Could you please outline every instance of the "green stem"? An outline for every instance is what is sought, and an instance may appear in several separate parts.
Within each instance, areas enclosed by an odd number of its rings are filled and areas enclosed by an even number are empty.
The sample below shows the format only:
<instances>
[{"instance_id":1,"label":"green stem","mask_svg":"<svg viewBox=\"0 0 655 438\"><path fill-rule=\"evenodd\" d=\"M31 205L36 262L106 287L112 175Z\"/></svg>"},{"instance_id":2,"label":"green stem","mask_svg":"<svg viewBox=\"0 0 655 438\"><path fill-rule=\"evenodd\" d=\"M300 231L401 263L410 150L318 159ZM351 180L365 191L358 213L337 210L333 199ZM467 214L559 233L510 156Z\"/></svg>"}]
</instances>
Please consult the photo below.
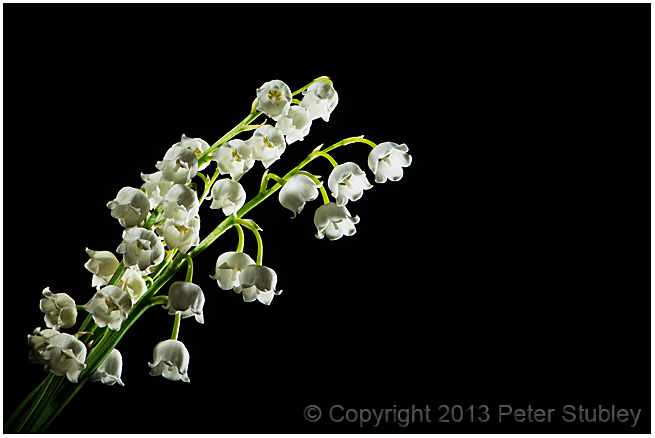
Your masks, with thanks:
<instances>
[{"instance_id":1,"label":"green stem","mask_svg":"<svg viewBox=\"0 0 655 438\"><path fill-rule=\"evenodd\" d=\"M243 251L244 243L244 234L241 225L235 223L234 227L236 228L238 235L238 242L236 252L241 252Z\"/></svg>"},{"instance_id":2,"label":"green stem","mask_svg":"<svg viewBox=\"0 0 655 438\"><path fill-rule=\"evenodd\" d=\"M174 320L174 323L171 336L171 339L176 340L177 340L179 334L179 330L181 318L181 312L176 312Z\"/></svg>"},{"instance_id":3,"label":"green stem","mask_svg":"<svg viewBox=\"0 0 655 438\"><path fill-rule=\"evenodd\" d=\"M193 260L188 254L184 254L183 256L187 263L187 273L185 278L185 282L192 282L193 276Z\"/></svg>"},{"instance_id":4,"label":"green stem","mask_svg":"<svg viewBox=\"0 0 655 438\"><path fill-rule=\"evenodd\" d=\"M235 225L242 225L249 229L254 233L257 243L257 255L256 264L261 266L263 258L263 243L259 231L261 228L251 220L243 219L239 218L235 220Z\"/></svg>"},{"instance_id":5,"label":"green stem","mask_svg":"<svg viewBox=\"0 0 655 438\"><path fill-rule=\"evenodd\" d=\"M316 155L319 156L321 156L325 158L329 161L332 166L336 168L338 165L338 163L325 151L316 151Z\"/></svg>"}]
</instances>

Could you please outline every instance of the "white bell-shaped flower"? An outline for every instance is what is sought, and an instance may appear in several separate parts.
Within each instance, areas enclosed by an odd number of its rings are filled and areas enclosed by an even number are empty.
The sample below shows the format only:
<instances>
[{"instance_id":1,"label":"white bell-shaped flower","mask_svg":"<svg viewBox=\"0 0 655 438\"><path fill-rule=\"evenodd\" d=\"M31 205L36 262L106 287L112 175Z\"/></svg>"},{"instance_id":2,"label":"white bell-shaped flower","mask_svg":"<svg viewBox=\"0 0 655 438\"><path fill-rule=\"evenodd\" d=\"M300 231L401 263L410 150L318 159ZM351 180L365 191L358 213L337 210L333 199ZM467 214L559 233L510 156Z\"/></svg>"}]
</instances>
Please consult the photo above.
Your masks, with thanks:
<instances>
[{"instance_id":1,"label":"white bell-shaped flower","mask_svg":"<svg viewBox=\"0 0 655 438\"><path fill-rule=\"evenodd\" d=\"M97 326L101 328L107 326L112 330L119 330L122 322L128 315L132 307L132 301L128 293L116 286L109 285L99 290L93 297L83 308L91 314Z\"/></svg>"},{"instance_id":2,"label":"white bell-shaped flower","mask_svg":"<svg viewBox=\"0 0 655 438\"><path fill-rule=\"evenodd\" d=\"M29 361L43 367L46 372L48 369L48 362L42 358L40 353L48 346L54 337L60 334L59 331L51 329L45 329L43 330L39 327L32 332L34 333L27 336L30 349L29 354Z\"/></svg>"},{"instance_id":3,"label":"white bell-shaped flower","mask_svg":"<svg viewBox=\"0 0 655 438\"><path fill-rule=\"evenodd\" d=\"M124 230L123 235L123 241L117 249L118 253L123 254L123 262L126 267L133 267L141 273L148 273L149 268L153 267L163 261L165 253L163 245L158 237L153 231L142 228L132 228Z\"/></svg>"},{"instance_id":4,"label":"white bell-shaped flower","mask_svg":"<svg viewBox=\"0 0 655 438\"><path fill-rule=\"evenodd\" d=\"M57 330L64 328L69 328L75 326L77 315L77 310L75 302L70 296L64 293L53 294L47 286L42 292L44 298L40 300L40 308L45 314L45 322L48 327Z\"/></svg>"},{"instance_id":5,"label":"white bell-shaped flower","mask_svg":"<svg viewBox=\"0 0 655 438\"><path fill-rule=\"evenodd\" d=\"M276 127L269 125L265 125L258 128L250 139L246 143L250 145L252 149L254 160L261 160L266 169L274 162L279 159L285 150L286 144L283 133Z\"/></svg>"},{"instance_id":6,"label":"white bell-shaped flower","mask_svg":"<svg viewBox=\"0 0 655 438\"><path fill-rule=\"evenodd\" d=\"M200 221L198 216L189 221L189 223L185 225L175 225L174 221L168 218L163 225L159 226L156 230L157 234L163 238L169 249L178 248L179 252L186 253L191 247L199 245L200 238L199 240Z\"/></svg>"},{"instance_id":7,"label":"white bell-shaped flower","mask_svg":"<svg viewBox=\"0 0 655 438\"><path fill-rule=\"evenodd\" d=\"M296 141L302 141L309 132L312 124L312 120L308 111L306 108L299 106L292 106L289 110L287 115L281 117L275 126L285 135L288 146Z\"/></svg>"},{"instance_id":8,"label":"white bell-shaped flower","mask_svg":"<svg viewBox=\"0 0 655 438\"><path fill-rule=\"evenodd\" d=\"M238 293L242 293L245 302L251 302L257 300L269 306L275 294L279 295L283 290L275 290L277 281L277 276L274 270L268 267L252 264L243 269L239 278L240 284L234 287L234 291Z\"/></svg>"},{"instance_id":9,"label":"white bell-shaped flower","mask_svg":"<svg viewBox=\"0 0 655 438\"><path fill-rule=\"evenodd\" d=\"M211 193L212 204L210 206L211 209L221 209L226 216L229 216L237 213L240 208L245 204L246 197L246 193L241 184L235 181L227 179L222 179L215 182L212 188Z\"/></svg>"},{"instance_id":10,"label":"white bell-shaped flower","mask_svg":"<svg viewBox=\"0 0 655 438\"><path fill-rule=\"evenodd\" d=\"M161 216L172 221L177 226L187 225L198 213L199 209L199 202L195 191L188 187L182 184L175 184L168 192L162 201L160 205L165 206Z\"/></svg>"},{"instance_id":11,"label":"white bell-shaped flower","mask_svg":"<svg viewBox=\"0 0 655 438\"><path fill-rule=\"evenodd\" d=\"M107 203L107 207L111 210L111 216L118 219L119 223L123 226L129 228L142 225L149 212L150 206L150 202L144 191L130 187L124 187L118 193L115 199Z\"/></svg>"},{"instance_id":12,"label":"white bell-shaped flower","mask_svg":"<svg viewBox=\"0 0 655 438\"><path fill-rule=\"evenodd\" d=\"M113 349L103 362L89 378L90 382L100 381L104 384L110 386L116 383L122 386L125 386L121 379L123 361L122 356L117 349Z\"/></svg>"},{"instance_id":13,"label":"white bell-shaped flower","mask_svg":"<svg viewBox=\"0 0 655 438\"><path fill-rule=\"evenodd\" d=\"M236 182L254 165L255 161L252 148L249 144L242 140L234 139L219 147L217 151L211 155L216 160L220 174L229 174Z\"/></svg>"},{"instance_id":14,"label":"white bell-shaped flower","mask_svg":"<svg viewBox=\"0 0 655 438\"><path fill-rule=\"evenodd\" d=\"M293 218L303 210L306 202L315 200L319 194L318 189L323 183L317 184L309 177L303 174L295 174L290 178L280 190L278 197L280 204L293 212Z\"/></svg>"},{"instance_id":15,"label":"white bell-shaped flower","mask_svg":"<svg viewBox=\"0 0 655 438\"><path fill-rule=\"evenodd\" d=\"M301 106L307 109L312 120L316 119L320 117L326 122L328 122L330 115L337 105L338 103L338 94L335 90L332 84L318 81L311 84L303 93L304 97L300 105Z\"/></svg>"},{"instance_id":16,"label":"white bell-shaped flower","mask_svg":"<svg viewBox=\"0 0 655 438\"><path fill-rule=\"evenodd\" d=\"M217 281L219 287L224 290L231 290L236 286L240 285L240 272L244 270L247 266L256 264L255 262L248 254L241 252L226 252L218 257L216 264L215 274L209 277Z\"/></svg>"},{"instance_id":17,"label":"white bell-shaped flower","mask_svg":"<svg viewBox=\"0 0 655 438\"><path fill-rule=\"evenodd\" d=\"M343 206L349 201L356 201L363 195L363 191L372 188L372 186L367 179L364 171L356 164L352 162L348 162L337 166L332 171L328 179L328 187L331 191L333 196L336 200L337 206Z\"/></svg>"},{"instance_id":18,"label":"white bell-shaped flower","mask_svg":"<svg viewBox=\"0 0 655 438\"><path fill-rule=\"evenodd\" d=\"M202 324L204 323L203 309L205 298L202 289L194 283L182 281L178 281L173 283L170 287L168 295L168 301L164 308L168 310L169 315L173 315L177 313L181 313L181 318L188 318L195 315L196 321Z\"/></svg>"},{"instance_id":19,"label":"white bell-shaped flower","mask_svg":"<svg viewBox=\"0 0 655 438\"><path fill-rule=\"evenodd\" d=\"M132 268L127 268L116 286L128 293L133 305L141 298L148 288L146 283L142 277L141 274Z\"/></svg>"},{"instance_id":20,"label":"white bell-shaped flower","mask_svg":"<svg viewBox=\"0 0 655 438\"><path fill-rule=\"evenodd\" d=\"M70 382L77 383L80 372L86 367L85 363L87 351L84 344L72 335L64 333L61 333L51 338L49 344L39 354L47 363L46 367L57 376L66 376Z\"/></svg>"},{"instance_id":21,"label":"white bell-shaped flower","mask_svg":"<svg viewBox=\"0 0 655 438\"><path fill-rule=\"evenodd\" d=\"M198 161L195 152L184 147L173 145L166 153L163 160L158 162L155 167L162 172L161 180L169 181L175 184L186 184L190 183L192 178L196 176L198 169Z\"/></svg>"},{"instance_id":22,"label":"white bell-shaped flower","mask_svg":"<svg viewBox=\"0 0 655 438\"><path fill-rule=\"evenodd\" d=\"M183 134L182 133L181 141L173 146L179 146L185 148L191 149L195 154L198 159L201 154L210 148L210 145L205 141L199 138L190 138ZM202 165L197 170L202 170L209 165L209 160Z\"/></svg>"},{"instance_id":23,"label":"white bell-shaped flower","mask_svg":"<svg viewBox=\"0 0 655 438\"><path fill-rule=\"evenodd\" d=\"M188 372L189 356L188 351L182 342L170 339L161 342L156 345L153 352L153 363L149 363L151 370L149 375L156 376L163 375L166 379L174 381L181 380L185 382L189 382Z\"/></svg>"},{"instance_id":24,"label":"white bell-shaped flower","mask_svg":"<svg viewBox=\"0 0 655 438\"><path fill-rule=\"evenodd\" d=\"M375 175L375 183L384 183L388 179L392 181L397 181L401 179L403 175L403 167L407 167L411 164L412 158L408 153L408 147L404 144L399 145L392 142L379 143L369 154L368 159L368 166Z\"/></svg>"},{"instance_id":25,"label":"white bell-shaped flower","mask_svg":"<svg viewBox=\"0 0 655 438\"><path fill-rule=\"evenodd\" d=\"M109 251L96 251L86 248L86 251L90 258L85 264L84 267L88 270L93 273L92 286L98 289L109 282L113 276L120 263L114 254Z\"/></svg>"},{"instance_id":26,"label":"white bell-shaped flower","mask_svg":"<svg viewBox=\"0 0 655 438\"><path fill-rule=\"evenodd\" d=\"M146 190L146 194L150 203L150 209L154 209L161 201L168 191L172 187L174 183L165 179L162 172L159 171L151 174L145 174L141 173L141 177L144 182L142 188Z\"/></svg>"},{"instance_id":27,"label":"white bell-shaped flower","mask_svg":"<svg viewBox=\"0 0 655 438\"><path fill-rule=\"evenodd\" d=\"M256 92L257 96L258 104L256 109L274 120L278 120L281 117L287 114L292 100L292 93L289 87L285 83L280 80L273 80L263 84Z\"/></svg>"},{"instance_id":28,"label":"white bell-shaped flower","mask_svg":"<svg viewBox=\"0 0 655 438\"><path fill-rule=\"evenodd\" d=\"M335 203L331 202L320 207L316 210L314 221L317 231L316 238L321 239L327 236L329 240L336 240L345 235L350 236L356 233L355 225L360 221L358 216L352 217L346 207L338 206Z\"/></svg>"}]
</instances>

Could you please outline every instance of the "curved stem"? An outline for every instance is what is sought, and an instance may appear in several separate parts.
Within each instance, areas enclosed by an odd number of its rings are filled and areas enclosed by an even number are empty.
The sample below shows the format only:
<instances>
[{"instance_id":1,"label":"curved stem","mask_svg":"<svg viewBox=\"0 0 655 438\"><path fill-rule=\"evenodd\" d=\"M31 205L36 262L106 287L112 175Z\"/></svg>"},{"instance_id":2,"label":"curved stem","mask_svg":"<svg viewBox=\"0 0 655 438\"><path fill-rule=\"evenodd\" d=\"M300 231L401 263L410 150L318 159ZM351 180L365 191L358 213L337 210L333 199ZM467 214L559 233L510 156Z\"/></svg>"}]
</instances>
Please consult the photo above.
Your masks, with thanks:
<instances>
[{"instance_id":1,"label":"curved stem","mask_svg":"<svg viewBox=\"0 0 655 438\"><path fill-rule=\"evenodd\" d=\"M187 263L187 273L185 278L185 282L192 282L193 274L193 259L187 254L183 254L183 256Z\"/></svg>"},{"instance_id":2,"label":"curved stem","mask_svg":"<svg viewBox=\"0 0 655 438\"><path fill-rule=\"evenodd\" d=\"M242 227L238 224L235 224L234 227L236 228L238 235L238 242L236 252L241 252L243 251L244 243L244 235Z\"/></svg>"},{"instance_id":3,"label":"curved stem","mask_svg":"<svg viewBox=\"0 0 655 438\"><path fill-rule=\"evenodd\" d=\"M316 151L312 153L316 154L315 155L324 157L325 158L329 161L332 166L336 168L338 165L338 163L325 151Z\"/></svg>"},{"instance_id":4,"label":"curved stem","mask_svg":"<svg viewBox=\"0 0 655 438\"><path fill-rule=\"evenodd\" d=\"M177 340L179 334L179 330L181 318L181 312L176 312L174 320L174 325L172 330L171 339L176 340Z\"/></svg>"}]
</instances>

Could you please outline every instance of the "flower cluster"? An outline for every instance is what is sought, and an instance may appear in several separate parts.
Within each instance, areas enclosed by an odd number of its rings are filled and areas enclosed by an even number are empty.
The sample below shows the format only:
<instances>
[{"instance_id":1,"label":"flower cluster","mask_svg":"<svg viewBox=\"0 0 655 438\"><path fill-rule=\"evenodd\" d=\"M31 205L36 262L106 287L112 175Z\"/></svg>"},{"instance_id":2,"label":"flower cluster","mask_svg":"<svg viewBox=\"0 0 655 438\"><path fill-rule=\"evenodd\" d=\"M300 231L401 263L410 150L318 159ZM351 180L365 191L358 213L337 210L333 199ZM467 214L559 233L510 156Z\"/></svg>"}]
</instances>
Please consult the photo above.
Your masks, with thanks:
<instances>
[{"instance_id":1,"label":"flower cluster","mask_svg":"<svg viewBox=\"0 0 655 438\"><path fill-rule=\"evenodd\" d=\"M293 219L322 194L323 204L314 211L315 238L334 240L355 234L359 217L350 213L346 206L361 199L365 191L372 188L365 171L352 161L339 163L329 154L332 150L350 143L364 143L371 147L367 163L376 183L400 180L411 159L406 145L389 142L377 144L361 137L351 137L322 150L318 146L300 165L282 178L268 171L290 145L303 140L308 135L313 122L319 118L328 122L338 103L338 95L329 78L322 77L295 93L281 80L271 80L256 90L256 100L248 119L231 132L253 131L249 138L244 140L230 137L211 146L203 140L182 135L181 140L169 147L153 173L141 175L142 187L123 187L106 206L122 228L122 241L114 251L122 256L122 261L112 252L86 249L89 259L84 266L92 274L91 285L96 291L85 305L77 305L69 295L44 289L40 305L47 329L36 328L28 337L31 361L58 376L64 376L76 383L80 377L110 385L124 385L121 377L123 361L121 353L110 345L105 345L103 362L92 367L84 375L88 350L102 343L106 332L126 330L124 320L158 303L174 318L172 337L155 344L150 375L188 382L189 352L183 343L177 339L181 320L193 317L200 324L204 323L205 296L201 287L193 282L193 257L202 250L200 240L200 207L203 201L210 200L209 210L220 210L225 217L222 230L235 226L240 235L237 250L224 252L216 261L214 273L210 275L221 290L231 290L241 295L245 302L258 301L268 306L279 293L276 272L262 263L262 244L259 228L252 220L241 218L253 205L244 209L248 196L240 181L259 161L265 170L259 194L269 194L278 189L279 204L291 211ZM325 157L333 167L325 185L314 175L300 169L317 157ZM256 259L243 252L243 226L254 233L258 245ZM172 282L166 295L154 295L186 262L187 268L186 280ZM60 333L61 329L74 327L80 309L90 314L80 331L74 334ZM276 124L249 125L261 113ZM200 174L215 160L214 177ZM277 184L269 189L266 184L272 178ZM197 190L200 183L195 177L202 179L203 191ZM302 101L292 98L302 91Z\"/></svg>"}]
</instances>

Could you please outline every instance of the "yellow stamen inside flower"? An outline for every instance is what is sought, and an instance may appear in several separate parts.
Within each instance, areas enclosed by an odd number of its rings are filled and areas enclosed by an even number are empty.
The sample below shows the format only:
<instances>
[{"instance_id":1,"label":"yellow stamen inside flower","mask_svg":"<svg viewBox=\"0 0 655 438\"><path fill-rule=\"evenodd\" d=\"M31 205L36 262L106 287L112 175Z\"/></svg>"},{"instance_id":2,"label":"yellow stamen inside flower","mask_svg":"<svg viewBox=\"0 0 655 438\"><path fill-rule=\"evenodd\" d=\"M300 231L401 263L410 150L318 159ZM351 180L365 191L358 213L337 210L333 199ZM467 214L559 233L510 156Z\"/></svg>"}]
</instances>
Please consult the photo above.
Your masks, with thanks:
<instances>
[{"instance_id":1,"label":"yellow stamen inside flower","mask_svg":"<svg viewBox=\"0 0 655 438\"><path fill-rule=\"evenodd\" d=\"M242 159L239 155L236 149L234 149L232 154L232 158L233 157L237 159L234 161L241 162L242 160Z\"/></svg>"},{"instance_id":2,"label":"yellow stamen inside flower","mask_svg":"<svg viewBox=\"0 0 655 438\"><path fill-rule=\"evenodd\" d=\"M282 96L282 92L277 90L269 90L268 93L268 98L271 100L276 99L274 100L279 101L280 100Z\"/></svg>"},{"instance_id":3,"label":"yellow stamen inside flower","mask_svg":"<svg viewBox=\"0 0 655 438\"><path fill-rule=\"evenodd\" d=\"M105 300L105 304L106 304L108 308L108 312L110 313L117 310L120 310L120 307L117 305L115 303L110 297L106 297Z\"/></svg>"},{"instance_id":4,"label":"yellow stamen inside flower","mask_svg":"<svg viewBox=\"0 0 655 438\"><path fill-rule=\"evenodd\" d=\"M351 174L347 176L343 181L338 184L342 185L346 186L348 182L352 176L352 174Z\"/></svg>"},{"instance_id":5,"label":"yellow stamen inside flower","mask_svg":"<svg viewBox=\"0 0 655 438\"><path fill-rule=\"evenodd\" d=\"M175 226L176 229L182 234L186 234L188 230L185 226L181 225L182 226Z\"/></svg>"},{"instance_id":6,"label":"yellow stamen inside flower","mask_svg":"<svg viewBox=\"0 0 655 438\"><path fill-rule=\"evenodd\" d=\"M263 141L265 145L269 148L273 148L276 147L272 144L270 142L267 137L263 137Z\"/></svg>"}]
</instances>

